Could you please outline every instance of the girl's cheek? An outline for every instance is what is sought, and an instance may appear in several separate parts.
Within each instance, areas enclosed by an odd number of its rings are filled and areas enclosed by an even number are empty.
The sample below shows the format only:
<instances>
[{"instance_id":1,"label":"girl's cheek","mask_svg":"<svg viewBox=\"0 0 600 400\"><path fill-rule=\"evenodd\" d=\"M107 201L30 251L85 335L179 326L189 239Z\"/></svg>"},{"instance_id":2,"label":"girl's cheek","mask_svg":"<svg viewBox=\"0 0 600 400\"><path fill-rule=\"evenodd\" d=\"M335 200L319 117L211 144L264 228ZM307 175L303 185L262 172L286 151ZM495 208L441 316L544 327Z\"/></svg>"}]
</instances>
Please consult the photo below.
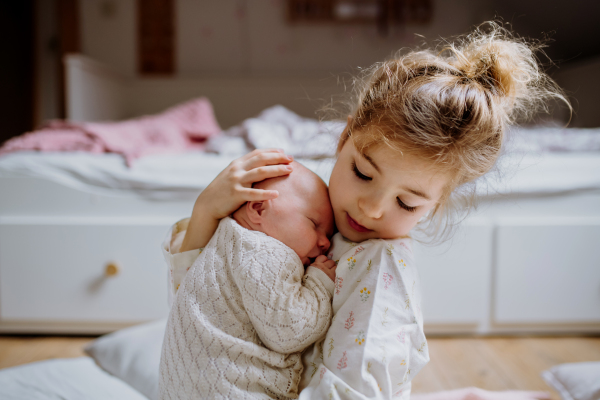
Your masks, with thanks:
<instances>
[{"instance_id":1,"label":"girl's cheek","mask_svg":"<svg viewBox=\"0 0 600 400\"><path fill-rule=\"evenodd\" d=\"M339 194L337 191L337 187L333 187L330 191L330 200L333 212L334 212L334 218L338 211L341 206L339 203Z\"/></svg>"}]
</instances>

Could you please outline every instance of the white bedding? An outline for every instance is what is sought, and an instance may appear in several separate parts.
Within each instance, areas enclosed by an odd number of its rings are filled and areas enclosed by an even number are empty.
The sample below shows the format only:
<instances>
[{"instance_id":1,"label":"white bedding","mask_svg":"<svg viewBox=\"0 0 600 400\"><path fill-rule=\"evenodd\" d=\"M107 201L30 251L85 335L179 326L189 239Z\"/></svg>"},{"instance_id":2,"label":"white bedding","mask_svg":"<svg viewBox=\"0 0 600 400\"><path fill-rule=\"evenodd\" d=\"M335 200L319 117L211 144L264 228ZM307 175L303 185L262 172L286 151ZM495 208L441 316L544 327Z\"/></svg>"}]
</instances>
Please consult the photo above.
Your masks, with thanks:
<instances>
[{"instance_id":1,"label":"white bedding","mask_svg":"<svg viewBox=\"0 0 600 400\"><path fill-rule=\"evenodd\" d=\"M85 357L70 359L60 359L37 362L15 367L0 370L0 398L4 400L46 400L51 399L74 400L105 400L109 399L130 400L147 400L147 398L119 379L109 374L96 365L92 358Z\"/></svg>"},{"instance_id":2,"label":"white bedding","mask_svg":"<svg viewBox=\"0 0 600 400\"><path fill-rule=\"evenodd\" d=\"M236 156L224 156L206 153L193 153L165 156L150 156L138 160L132 168L128 168L121 157L113 154L97 155L82 153L15 153L0 157L0 178L26 176L43 178L86 192L119 196L138 196L155 200L194 199L200 191L204 189L220 171L228 165ZM509 194L520 195L560 194L575 191L600 189L600 152L516 154L503 159L499 174L491 174L487 184L480 187L480 195L484 197ZM329 158L321 160L299 160L317 173L327 182L335 159Z\"/></svg>"},{"instance_id":3,"label":"white bedding","mask_svg":"<svg viewBox=\"0 0 600 400\"><path fill-rule=\"evenodd\" d=\"M96 155L85 153L44 153L22 152L0 156L0 178L27 176L42 178L57 182L69 187L92 193L121 196L137 196L157 200L194 199L236 156L224 156L208 153L190 153L160 156L148 156L136 161L132 168L127 167L122 157L115 154ZM327 182L334 159L324 160L299 160L304 164L316 172Z\"/></svg>"},{"instance_id":4,"label":"white bedding","mask_svg":"<svg viewBox=\"0 0 600 400\"><path fill-rule=\"evenodd\" d=\"M513 195L518 196L531 196L559 194L582 191L596 190L600 189L600 152L568 152L563 153L535 153L526 155L520 154L514 154L501 160L498 169L490 175L487 185L481 185L478 193L480 197Z\"/></svg>"},{"instance_id":5,"label":"white bedding","mask_svg":"<svg viewBox=\"0 0 600 400\"><path fill-rule=\"evenodd\" d=\"M0 156L0 177L28 176L47 179L86 192L122 196L136 196L156 200L192 200L234 159L255 148L278 147L293 155L327 182L334 162L336 143L344 124L338 121L321 122L299 116L282 106L274 106L266 109L254 118L250 118L209 140L206 149L214 153L197 152L173 155L149 156L136 160L131 168L127 167L122 157L115 154L63 153L16 153ZM530 128L516 128L508 133L507 152L510 156L501 159L497 173L489 175L479 189L480 196L557 194L575 191L600 189L600 129Z\"/></svg>"}]
</instances>

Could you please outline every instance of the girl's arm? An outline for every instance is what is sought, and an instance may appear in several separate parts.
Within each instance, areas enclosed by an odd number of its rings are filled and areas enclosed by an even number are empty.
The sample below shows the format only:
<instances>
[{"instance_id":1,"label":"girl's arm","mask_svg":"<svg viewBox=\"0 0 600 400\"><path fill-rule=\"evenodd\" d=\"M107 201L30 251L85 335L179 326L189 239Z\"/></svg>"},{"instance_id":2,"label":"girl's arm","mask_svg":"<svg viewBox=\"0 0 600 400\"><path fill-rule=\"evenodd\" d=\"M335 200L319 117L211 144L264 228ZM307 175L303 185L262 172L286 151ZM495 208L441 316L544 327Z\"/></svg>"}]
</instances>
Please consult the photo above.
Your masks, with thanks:
<instances>
[{"instance_id":1,"label":"girl's arm","mask_svg":"<svg viewBox=\"0 0 600 400\"><path fill-rule=\"evenodd\" d=\"M162 250L168 269L168 291L169 305L171 305L181 282L193 263L216 230L220 219L232 213L240 206L247 201L259 199L264 200L277 197L277 191L254 189L250 186L255 182L269 178L285 175L291 173L291 166L287 165L292 161L292 157L286 156L281 150L271 149L254 151L234 161L216 177L197 199L191 217L177 222L170 230L162 245Z\"/></svg>"},{"instance_id":2,"label":"girl's arm","mask_svg":"<svg viewBox=\"0 0 600 400\"><path fill-rule=\"evenodd\" d=\"M174 298L187 272L203 249L195 249L184 252L180 252L181 244L189 223L189 217L175 223L168 232L162 244L161 249L167 266L168 278L168 303L170 307L173 304Z\"/></svg>"},{"instance_id":3,"label":"girl's arm","mask_svg":"<svg viewBox=\"0 0 600 400\"><path fill-rule=\"evenodd\" d=\"M180 251L183 252L204 247L208 242L216 230L220 220L231 214L247 201L256 201L273 199L278 196L277 190L265 190L252 188L252 184L269 178L287 175L292 172L291 162L293 158L284 154L282 150L274 149L263 149L254 151L234 161L217 176L202 192L196 200Z\"/></svg>"}]
</instances>

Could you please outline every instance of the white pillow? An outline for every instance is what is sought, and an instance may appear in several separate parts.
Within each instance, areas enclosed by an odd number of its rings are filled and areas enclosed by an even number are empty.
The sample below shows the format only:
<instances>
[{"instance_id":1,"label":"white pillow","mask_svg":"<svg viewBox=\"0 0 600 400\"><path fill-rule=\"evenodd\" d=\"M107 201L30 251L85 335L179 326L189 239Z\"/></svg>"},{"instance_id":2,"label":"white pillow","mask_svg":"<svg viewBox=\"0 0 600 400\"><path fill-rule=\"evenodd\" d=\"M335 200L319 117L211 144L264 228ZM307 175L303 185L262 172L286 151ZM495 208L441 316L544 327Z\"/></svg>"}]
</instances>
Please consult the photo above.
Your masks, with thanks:
<instances>
[{"instance_id":1,"label":"white pillow","mask_svg":"<svg viewBox=\"0 0 600 400\"><path fill-rule=\"evenodd\" d=\"M600 362L585 362L583 363L571 363L558 365L553 367L549 370L542 372L542 376L550 386L554 388L561 396L563 400L600 400Z\"/></svg>"},{"instance_id":2,"label":"white pillow","mask_svg":"<svg viewBox=\"0 0 600 400\"><path fill-rule=\"evenodd\" d=\"M95 359L98 365L108 372L124 381L152 400L156 400L158 396L158 390L159 368L162 344L166 325L166 319L127 328L101 337L86 346L85 352Z\"/></svg>"},{"instance_id":3,"label":"white pillow","mask_svg":"<svg viewBox=\"0 0 600 400\"><path fill-rule=\"evenodd\" d=\"M131 400L148 400L144 396L127 384L107 373L97 366L90 357L81 357L72 359L60 359L37 362L24 365L0 370L0 399L7 400L42 400L53 399L76 400L104 400L108 399Z\"/></svg>"}]
</instances>

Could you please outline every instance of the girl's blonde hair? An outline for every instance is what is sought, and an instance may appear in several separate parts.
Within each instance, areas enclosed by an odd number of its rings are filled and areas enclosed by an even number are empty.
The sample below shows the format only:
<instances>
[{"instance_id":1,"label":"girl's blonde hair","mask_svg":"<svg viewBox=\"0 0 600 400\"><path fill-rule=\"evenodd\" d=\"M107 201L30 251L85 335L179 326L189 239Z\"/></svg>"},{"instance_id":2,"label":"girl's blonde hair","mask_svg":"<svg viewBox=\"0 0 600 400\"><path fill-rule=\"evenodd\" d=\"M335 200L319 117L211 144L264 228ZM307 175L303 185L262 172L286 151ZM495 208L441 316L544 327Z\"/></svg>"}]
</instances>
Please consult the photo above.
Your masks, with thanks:
<instances>
[{"instance_id":1,"label":"girl's blonde hair","mask_svg":"<svg viewBox=\"0 0 600 400\"><path fill-rule=\"evenodd\" d=\"M397 54L389 60L374 65L362 73L355 82L356 98L347 127L339 140L338 151L351 138L357 149L363 152L372 145L384 144L403 153L416 154L432 161L432 167L450 176L450 181L441 200L421 227L428 226L430 236L446 230L451 220L448 215L457 208L449 205L450 194L459 187L468 206L474 205L474 184L466 191L466 186L492 169L500 155L507 127L519 119L526 118L541 110L548 111L547 100L556 99L569 104L559 87L541 70L536 54L543 46L519 38L495 22L486 22L472 33L441 44L438 48ZM461 209L469 209L463 202Z\"/></svg>"}]
</instances>

